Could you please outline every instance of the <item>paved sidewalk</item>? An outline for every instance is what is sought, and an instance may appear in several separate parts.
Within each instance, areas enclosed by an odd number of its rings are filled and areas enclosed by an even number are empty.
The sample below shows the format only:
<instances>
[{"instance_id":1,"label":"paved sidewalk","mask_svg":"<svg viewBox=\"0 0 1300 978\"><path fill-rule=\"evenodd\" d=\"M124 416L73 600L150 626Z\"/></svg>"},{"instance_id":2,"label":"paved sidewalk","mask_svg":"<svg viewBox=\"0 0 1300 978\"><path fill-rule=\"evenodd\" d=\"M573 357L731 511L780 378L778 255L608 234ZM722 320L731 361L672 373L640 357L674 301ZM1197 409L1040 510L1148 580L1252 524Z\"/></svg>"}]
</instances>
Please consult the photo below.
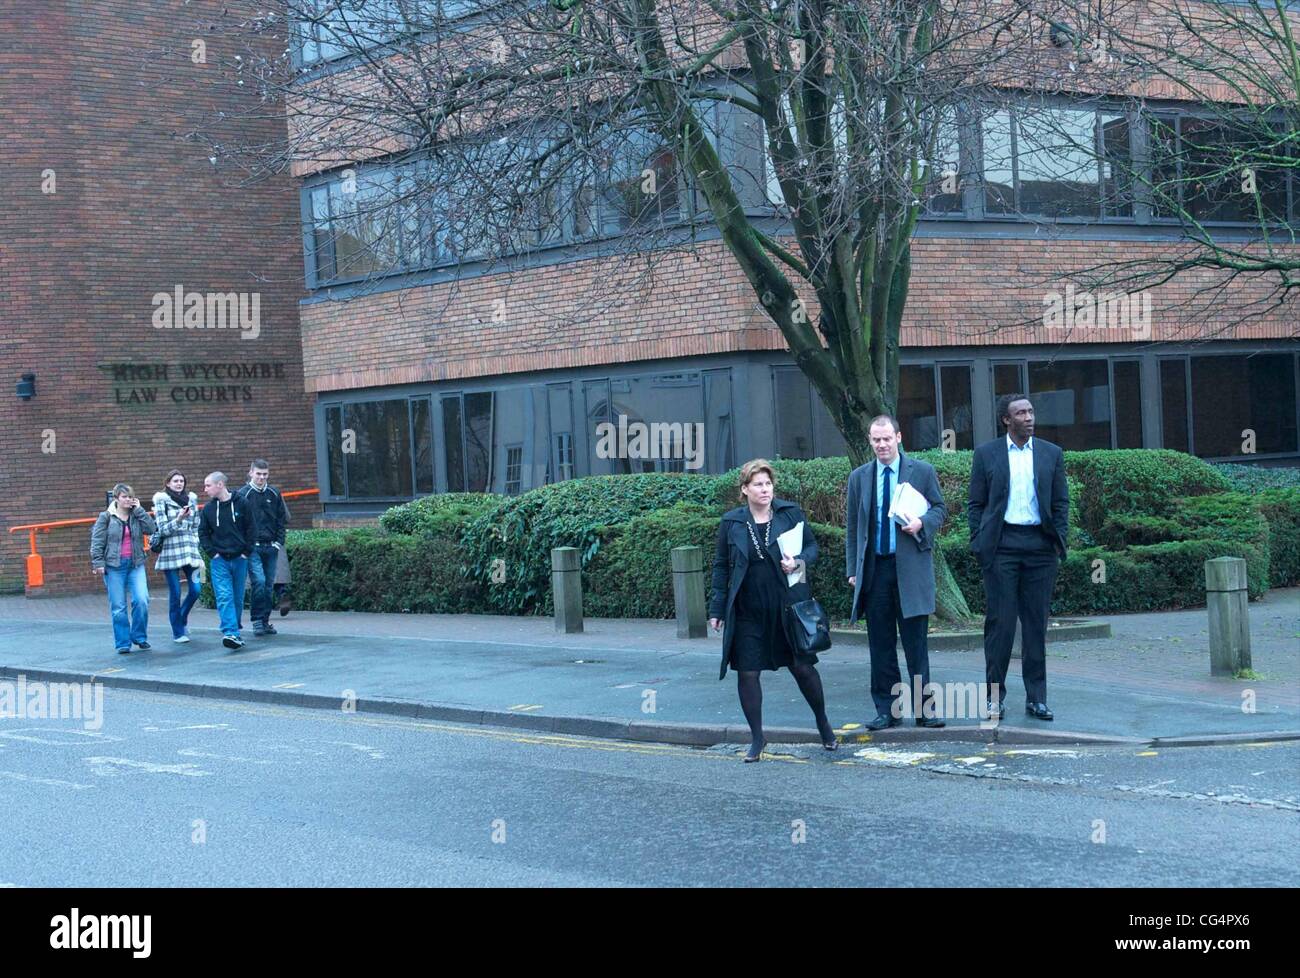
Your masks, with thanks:
<instances>
[{"instance_id":1,"label":"paved sidewalk","mask_svg":"<svg viewBox=\"0 0 1300 978\"><path fill-rule=\"evenodd\" d=\"M679 640L670 621L589 619L584 635L560 635L548 618L296 612L276 622L282 634L250 642L236 654L220 647L215 612L196 607L191 623L194 642L176 646L168 636L165 595L153 595L152 652L120 656L113 653L106 601L98 594L62 599L0 598L0 675L50 678L98 676L108 683L205 695L337 708L355 696L357 709L530 727L544 730L701 744L748 741L732 681L716 681L720 639ZM1113 637L1048 646L1049 701L1058 719L1046 724L1013 713L995 735L1002 742L1048 740L1141 742L1290 733L1300 738L1300 589L1274 591L1250 607L1255 680L1210 678L1205 610L1108 617ZM870 714L866 649L839 645L821 659L829 716L848 738L857 737ZM812 738L811 717L791 678L783 672L764 677L764 714L770 736L792 741ZM979 652L933 652L932 677L936 682L973 683L983 679L983 659ZM874 740L995 739L976 719L955 719L942 732L895 727ZM1010 703L1021 695L1017 660L1012 663ZM1241 708L1253 696L1254 713Z\"/></svg>"}]
</instances>

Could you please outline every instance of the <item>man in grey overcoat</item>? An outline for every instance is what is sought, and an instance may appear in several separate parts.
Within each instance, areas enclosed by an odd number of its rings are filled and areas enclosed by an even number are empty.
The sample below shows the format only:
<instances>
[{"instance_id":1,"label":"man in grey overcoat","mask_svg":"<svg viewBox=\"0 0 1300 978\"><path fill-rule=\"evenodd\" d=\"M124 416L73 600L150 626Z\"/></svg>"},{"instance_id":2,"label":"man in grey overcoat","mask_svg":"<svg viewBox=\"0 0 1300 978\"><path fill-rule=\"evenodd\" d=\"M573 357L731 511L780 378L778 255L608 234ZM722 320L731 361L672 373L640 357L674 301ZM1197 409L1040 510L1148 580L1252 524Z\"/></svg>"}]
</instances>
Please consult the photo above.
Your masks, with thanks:
<instances>
[{"instance_id":1,"label":"man in grey overcoat","mask_svg":"<svg viewBox=\"0 0 1300 978\"><path fill-rule=\"evenodd\" d=\"M902 697L896 694L901 682L897 656L897 641L901 637L910 677L913 715L918 726L943 727L929 687L928 617L935 610L935 583L932 549L947 512L935 470L929 463L902 454L900 426L894 417L884 414L872 420L868 434L876 460L856 468L849 476L846 507L846 576L854 589L851 622L866 616L871 665L871 692L876 714L867 729L878 730L902 724ZM911 484L928 502L929 510L903 527L890 517L890 501L900 483Z\"/></svg>"}]
</instances>

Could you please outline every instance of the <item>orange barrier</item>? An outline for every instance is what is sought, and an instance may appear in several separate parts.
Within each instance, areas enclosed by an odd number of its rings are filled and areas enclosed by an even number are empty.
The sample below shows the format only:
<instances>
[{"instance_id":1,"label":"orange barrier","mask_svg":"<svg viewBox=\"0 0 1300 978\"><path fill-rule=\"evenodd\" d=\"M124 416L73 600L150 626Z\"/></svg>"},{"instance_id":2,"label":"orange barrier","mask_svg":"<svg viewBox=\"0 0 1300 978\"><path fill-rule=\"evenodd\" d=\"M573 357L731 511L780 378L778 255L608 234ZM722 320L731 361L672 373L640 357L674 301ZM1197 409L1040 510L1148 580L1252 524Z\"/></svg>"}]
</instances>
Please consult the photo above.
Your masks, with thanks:
<instances>
[{"instance_id":1,"label":"orange barrier","mask_svg":"<svg viewBox=\"0 0 1300 978\"><path fill-rule=\"evenodd\" d=\"M8 533L28 532L31 550L26 559L27 586L32 587L40 587L44 585L43 572L43 560L37 549L37 533L70 526L93 525L98 517L54 521L10 527ZM311 488L282 493L284 498L295 498L319 494L319 489ZM149 538L146 534L143 546L148 547Z\"/></svg>"}]
</instances>

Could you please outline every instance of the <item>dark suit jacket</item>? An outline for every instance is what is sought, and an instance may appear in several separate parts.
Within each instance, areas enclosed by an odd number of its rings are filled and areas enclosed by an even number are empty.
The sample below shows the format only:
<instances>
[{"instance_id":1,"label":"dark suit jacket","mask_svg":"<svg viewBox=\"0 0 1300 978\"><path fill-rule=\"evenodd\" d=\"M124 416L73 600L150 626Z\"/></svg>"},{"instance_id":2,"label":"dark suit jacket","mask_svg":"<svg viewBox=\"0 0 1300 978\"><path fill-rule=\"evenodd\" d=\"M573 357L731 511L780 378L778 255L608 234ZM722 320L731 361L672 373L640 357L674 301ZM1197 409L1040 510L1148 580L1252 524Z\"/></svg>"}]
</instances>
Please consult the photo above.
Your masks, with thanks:
<instances>
[{"instance_id":1,"label":"dark suit jacket","mask_svg":"<svg viewBox=\"0 0 1300 978\"><path fill-rule=\"evenodd\" d=\"M905 617L934 614L936 594L932 546L948 514L934 467L900 452L899 482L912 484L931 505L921 518L922 528L915 538L899 528L896 535L896 570L901 613ZM856 622L860 595L869 592L875 569L876 489L878 463L874 460L852 471L848 480L846 506L846 577L856 577L850 623Z\"/></svg>"},{"instance_id":2,"label":"dark suit jacket","mask_svg":"<svg viewBox=\"0 0 1300 978\"><path fill-rule=\"evenodd\" d=\"M974 453L968 497L968 520L970 531L970 548L984 568L991 567L1000 539L1009 498L1010 474L1007 439L1005 435L978 447ZM1043 528L1052 540L1061 558L1066 556L1068 532L1068 489L1062 449L1035 436L1032 440L1035 490Z\"/></svg>"}]
</instances>

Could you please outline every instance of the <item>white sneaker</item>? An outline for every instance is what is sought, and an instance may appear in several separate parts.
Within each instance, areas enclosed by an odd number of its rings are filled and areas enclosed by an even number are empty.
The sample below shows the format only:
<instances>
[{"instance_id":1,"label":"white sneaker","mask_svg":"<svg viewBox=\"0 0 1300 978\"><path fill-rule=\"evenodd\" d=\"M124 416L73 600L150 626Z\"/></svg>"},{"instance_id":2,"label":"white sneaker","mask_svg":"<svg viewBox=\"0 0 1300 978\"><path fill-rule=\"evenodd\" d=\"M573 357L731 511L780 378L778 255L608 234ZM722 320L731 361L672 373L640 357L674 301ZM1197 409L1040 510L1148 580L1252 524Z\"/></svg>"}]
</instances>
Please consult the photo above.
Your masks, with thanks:
<instances>
[{"instance_id":1,"label":"white sneaker","mask_svg":"<svg viewBox=\"0 0 1300 978\"><path fill-rule=\"evenodd\" d=\"M190 639L188 635L182 635L182 636L174 638L173 641L180 644L189 643Z\"/></svg>"}]
</instances>

